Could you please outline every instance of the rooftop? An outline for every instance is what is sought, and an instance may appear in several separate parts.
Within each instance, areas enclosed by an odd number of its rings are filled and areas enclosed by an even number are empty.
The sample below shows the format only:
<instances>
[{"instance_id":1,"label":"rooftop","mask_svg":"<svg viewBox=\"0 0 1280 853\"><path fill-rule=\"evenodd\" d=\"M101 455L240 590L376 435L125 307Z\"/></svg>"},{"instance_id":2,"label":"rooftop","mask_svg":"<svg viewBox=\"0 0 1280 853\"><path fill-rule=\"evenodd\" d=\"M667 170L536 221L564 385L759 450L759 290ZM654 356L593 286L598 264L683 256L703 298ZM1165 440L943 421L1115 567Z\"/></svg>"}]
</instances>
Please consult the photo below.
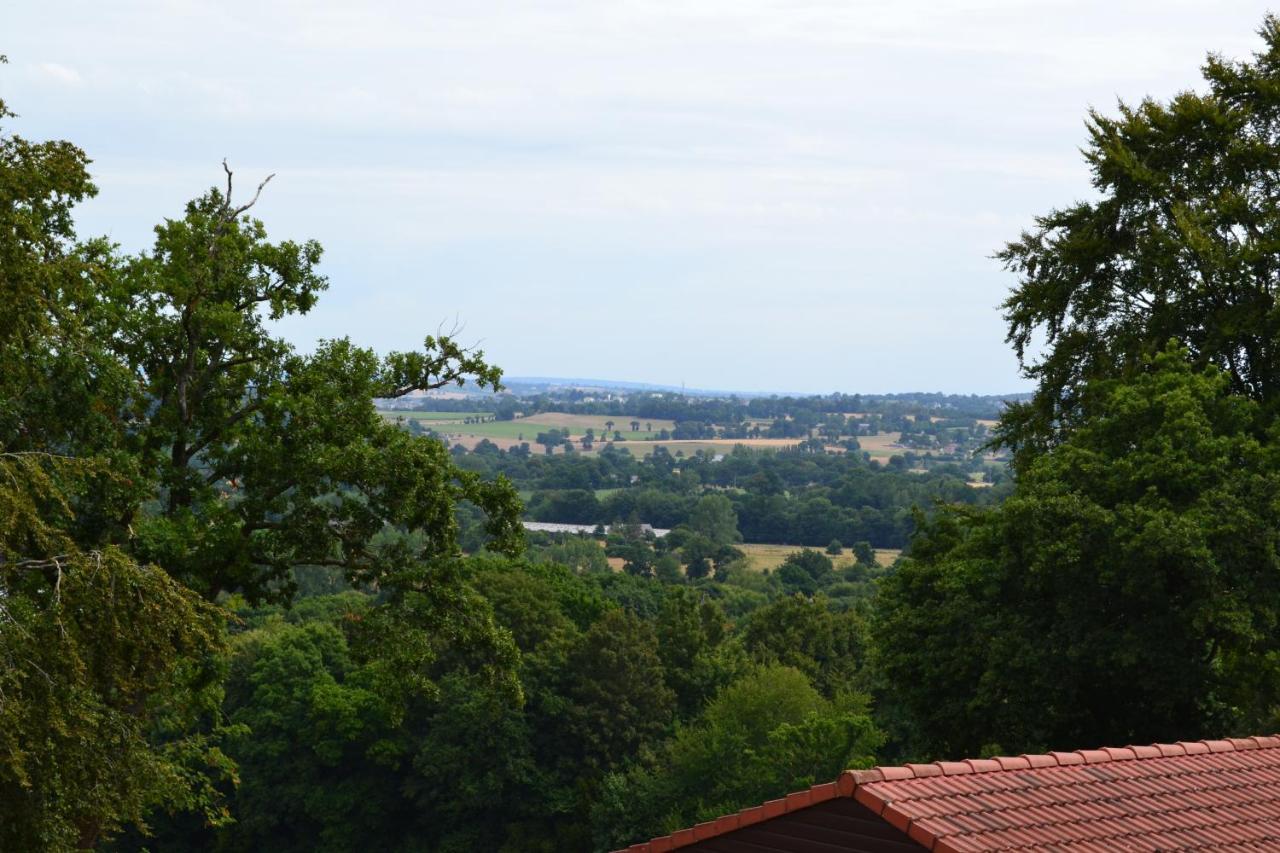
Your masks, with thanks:
<instances>
[{"instance_id":1,"label":"rooftop","mask_svg":"<svg viewBox=\"0 0 1280 853\"><path fill-rule=\"evenodd\" d=\"M948 853L1001 850L1156 851L1211 849L1280 849L1280 737L1272 736L1111 748L846 771L838 780L628 848L629 853L658 853L679 849L743 853L930 850Z\"/></svg>"}]
</instances>

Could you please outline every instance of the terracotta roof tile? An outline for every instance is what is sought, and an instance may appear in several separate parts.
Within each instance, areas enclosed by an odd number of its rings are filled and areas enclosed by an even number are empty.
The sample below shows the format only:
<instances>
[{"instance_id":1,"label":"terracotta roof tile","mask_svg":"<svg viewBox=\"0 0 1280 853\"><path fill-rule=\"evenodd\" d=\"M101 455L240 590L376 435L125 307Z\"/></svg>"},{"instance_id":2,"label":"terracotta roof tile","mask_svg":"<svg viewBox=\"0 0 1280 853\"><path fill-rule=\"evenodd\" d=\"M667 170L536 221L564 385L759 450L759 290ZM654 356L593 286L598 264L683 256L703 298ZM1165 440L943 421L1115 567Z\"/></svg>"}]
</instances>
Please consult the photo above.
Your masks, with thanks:
<instances>
[{"instance_id":1,"label":"terracotta roof tile","mask_svg":"<svg viewBox=\"0 0 1280 853\"><path fill-rule=\"evenodd\" d=\"M994 760L1000 765L1002 770L1027 769L1031 766L1029 761L1024 757L999 757Z\"/></svg>"},{"instance_id":2,"label":"terracotta roof tile","mask_svg":"<svg viewBox=\"0 0 1280 853\"><path fill-rule=\"evenodd\" d=\"M936 764L908 764L904 766L912 772L914 777L919 778L944 775L942 769Z\"/></svg>"},{"instance_id":3,"label":"terracotta roof tile","mask_svg":"<svg viewBox=\"0 0 1280 853\"><path fill-rule=\"evenodd\" d=\"M972 772L976 773L993 772L1003 769L999 762L992 759L970 759L962 762L969 766Z\"/></svg>"},{"instance_id":4,"label":"terracotta roof tile","mask_svg":"<svg viewBox=\"0 0 1280 853\"><path fill-rule=\"evenodd\" d=\"M1264 850L1280 848L1280 735L1111 748L846 771L839 779L627 849L633 853L665 853L841 797L852 797L924 848L946 853L1007 849L1071 851L1077 853L1112 850L1184 850L1226 846Z\"/></svg>"},{"instance_id":5,"label":"terracotta roof tile","mask_svg":"<svg viewBox=\"0 0 1280 853\"><path fill-rule=\"evenodd\" d=\"M1024 760L1028 761L1031 768L1040 768L1044 767L1057 766L1058 762L1052 755L1042 754L1026 755L1021 756Z\"/></svg>"}]
</instances>

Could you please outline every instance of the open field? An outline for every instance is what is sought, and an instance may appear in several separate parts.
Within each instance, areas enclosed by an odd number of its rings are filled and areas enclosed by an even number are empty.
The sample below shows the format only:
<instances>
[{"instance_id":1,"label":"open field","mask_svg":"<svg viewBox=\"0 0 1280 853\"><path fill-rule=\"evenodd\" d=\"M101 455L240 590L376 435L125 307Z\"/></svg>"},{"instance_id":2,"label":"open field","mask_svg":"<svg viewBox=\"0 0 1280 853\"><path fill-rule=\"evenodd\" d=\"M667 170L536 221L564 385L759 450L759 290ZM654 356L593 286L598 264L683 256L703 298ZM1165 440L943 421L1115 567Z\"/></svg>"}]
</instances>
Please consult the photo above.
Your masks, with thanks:
<instances>
[{"instance_id":1,"label":"open field","mask_svg":"<svg viewBox=\"0 0 1280 853\"><path fill-rule=\"evenodd\" d=\"M674 429L674 421L661 419L639 419L642 428L638 431L629 430L631 416L608 416L582 415L548 412L508 421L492 421L470 424L463 423L463 418L480 416L485 413L417 412L383 411L384 418L415 420L447 437L450 444L459 443L470 450L486 438L504 451L526 441L535 453L543 450L534 442L538 433L552 428L569 429L577 452L581 452L579 441L589 427L598 436L593 453L604 447L606 443L598 438L606 433L606 423L610 421L625 440L613 442L614 446L640 456L649 456L659 445L671 452L691 456L700 451L716 454L728 454L738 445L755 448L785 449L800 444L798 438L714 439L659 440L654 437L661 429ZM896 446L901 435L897 432L857 437L861 448L873 458L882 460L903 452L903 448ZM837 452L843 448L831 447ZM652 432L645 428L651 424Z\"/></svg>"},{"instance_id":2,"label":"open field","mask_svg":"<svg viewBox=\"0 0 1280 853\"><path fill-rule=\"evenodd\" d=\"M470 448L483 439L488 439L505 449L525 441L534 447L537 434L552 428L569 429L572 439L580 439L590 427L599 436L606 432L606 423L612 421L615 429L628 441L642 441L654 438L660 430L674 428L674 421L661 419L638 419L641 429L635 432L629 429L632 418L628 416L602 416L555 413L542 413L509 421L491 421L470 424L464 423L462 419L482 413L407 412L384 411L383 416L393 419L397 417L413 418L449 437L452 444L459 442Z\"/></svg>"},{"instance_id":3,"label":"open field","mask_svg":"<svg viewBox=\"0 0 1280 853\"><path fill-rule=\"evenodd\" d=\"M763 544L739 544L735 546L746 553L748 566L754 571L776 570L790 554L802 550L802 546ZM876 549L876 558L879 565L886 567L891 566L902 552L896 549ZM836 569L846 568L853 565L855 560L847 547L840 557L831 557ZM609 557L608 562L613 571L621 571L625 561L619 557Z\"/></svg>"},{"instance_id":4,"label":"open field","mask_svg":"<svg viewBox=\"0 0 1280 853\"><path fill-rule=\"evenodd\" d=\"M789 555L803 549L804 546L767 544L740 544L736 546L746 553L750 567L756 571L775 570L782 564ZM898 549L876 549L877 563L882 566L890 566L902 552ZM854 563L854 558L847 547L840 557L831 557L837 569L847 567ZM822 551L821 547L812 549Z\"/></svg>"},{"instance_id":5,"label":"open field","mask_svg":"<svg viewBox=\"0 0 1280 853\"><path fill-rule=\"evenodd\" d=\"M795 446L798 442L793 439L719 439L697 440L641 440L610 442L613 446L640 456L648 456L660 445L674 455L679 451L685 456L691 456L701 450L716 454L729 454L737 444L757 448L782 449ZM520 445L519 432L515 438L483 434L491 424L479 425L463 425L461 433L448 432L450 444L461 444L469 449L474 448L482 439L488 439L503 450ZM529 443L532 453L543 453L544 449L533 442L537 432L545 430L546 426L527 425L523 435L523 442ZM605 442L596 441L592 454L606 446ZM583 452L576 440L574 452ZM574 433L575 439L580 438L581 433ZM557 449L556 453L562 453L563 449Z\"/></svg>"},{"instance_id":6,"label":"open field","mask_svg":"<svg viewBox=\"0 0 1280 853\"><path fill-rule=\"evenodd\" d=\"M887 459L894 455L901 455L907 449L897 446L901 438L901 434L896 432L890 433L886 432L875 435L865 436L857 436L857 440L862 451L868 453L872 459Z\"/></svg>"},{"instance_id":7,"label":"open field","mask_svg":"<svg viewBox=\"0 0 1280 853\"><path fill-rule=\"evenodd\" d=\"M597 434L604 432L608 421L612 421L616 429L629 439L636 438L651 437L662 429L673 429L676 423L672 420L635 418L628 416L606 416L569 414L554 412L545 412L518 419L513 423L536 424L558 428L570 427L574 436L581 436L587 428L594 428ZM638 431L632 432L629 428L631 420L637 420L642 428ZM652 425L652 430L645 429L647 425Z\"/></svg>"}]
</instances>

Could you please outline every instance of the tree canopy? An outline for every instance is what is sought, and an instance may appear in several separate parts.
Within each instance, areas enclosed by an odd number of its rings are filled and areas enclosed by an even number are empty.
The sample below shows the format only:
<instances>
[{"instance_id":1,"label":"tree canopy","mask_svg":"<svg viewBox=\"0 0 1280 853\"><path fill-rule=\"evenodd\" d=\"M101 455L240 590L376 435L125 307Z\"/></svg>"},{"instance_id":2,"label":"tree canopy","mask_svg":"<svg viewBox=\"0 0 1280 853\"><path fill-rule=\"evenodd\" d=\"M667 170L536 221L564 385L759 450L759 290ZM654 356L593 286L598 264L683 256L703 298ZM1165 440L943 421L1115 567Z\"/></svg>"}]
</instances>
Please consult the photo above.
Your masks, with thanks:
<instances>
[{"instance_id":1,"label":"tree canopy","mask_svg":"<svg viewBox=\"0 0 1280 853\"><path fill-rule=\"evenodd\" d=\"M879 604L873 670L882 685L888 713L908 722L901 733L913 755L978 755L996 748L1016 752L1094 744L1164 741L1266 729L1280 694L1275 627L1280 623L1280 474L1276 426L1264 429L1261 404L1230 392L1231 378L1214 367L1194 368L1185 349L1170 345L1131 380L1098 380L1082 388L1078 425L1056 448L1037 457L1021 474L1015 494L991 511L951 511L927 526L896 574L886 580Z\"/></svg>"},{"instance_id":2,"label":"tree canopy","mask_svg":"<svg viewBox=\"0 0 1280 853\"><path fill-rule=\"evenodd\" d=\"M1172 337L1182 341L1197 364L1214 364L1226 374L1231 391L1261 401L1274 412L1280 387L1280 305L1277 301L1277 251L1280 247L1280 187L1275 180L1280 152L1280 20L1268 16L1260 31L1264 47L1249 61L1233 62L1210 56L1203 69L1207 91L1184 91L1165 103L1149 98L1136 105L1120 104L1116 117L1090 111L1085 155L1099 198L1055 210L1036 219L1035 226L998 253L1008 268L1020 274L1019 284L1004 303L1009 339L1037 389L1033 402L1013 406L1000 425L1003 440L1016 447L1040 447L1054 441L1081 416L1081 392L1087 381L1136 371Z\"/></svg>"},{"instance_id":3,"label":"tree canopy","mask_svg":"<svg viewBox=\"0 0 1280 853\"><path fill-rule=\"evenodd\" d=\"M513 688L514 648L460 578L456 512L464 502L485 514L491 549L515 553L521 548L517 496L503 478L487 480L456 467L442 444L400 431L377 415L372 400L465 381L496 387L501 373L448 335L427 336L422 351L379 356L344 339L323 342L306 356L269 332L267 321L307 311L324 288L318 244L272 243L248 212L255 200L232 202L232 176L157 228L153 250L130 256L103 240L79 240L73 226L73 206L94 193L84 153L68 142L35 143L0 132L0 421L0 838L7 850L90 847L130 825L141 830L153 809L201 810L214 824L226 819L218 783L235 775L218 744L234 732L219 715L226 612L212 603L232 594L251 601L291 599L296 570L330 566L358 584L377 583L383 597L357 633L385 646L368 670L382 697L431 696L446 665ZM0 101L0 123L12 117Z\"/></svg>"}]
</instances>

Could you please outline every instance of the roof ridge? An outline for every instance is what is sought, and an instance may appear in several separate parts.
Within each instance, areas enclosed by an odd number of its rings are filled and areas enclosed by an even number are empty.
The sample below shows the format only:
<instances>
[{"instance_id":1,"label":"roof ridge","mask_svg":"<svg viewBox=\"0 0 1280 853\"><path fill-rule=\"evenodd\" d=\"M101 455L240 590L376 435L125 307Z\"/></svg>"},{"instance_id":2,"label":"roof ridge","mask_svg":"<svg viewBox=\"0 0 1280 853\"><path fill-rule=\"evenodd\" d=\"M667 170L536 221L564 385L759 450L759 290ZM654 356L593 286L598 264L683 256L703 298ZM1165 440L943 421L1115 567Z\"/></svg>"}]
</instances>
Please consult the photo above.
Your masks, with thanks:
<instances>
[{"instance_id":1,"label":"roof ridge","mask_svg":"<svg viewBox=\"0 0 1280 853\"><path fill-rule=\"evenodd\" d=\"M1031 769L1055 766L1076 766L1179 756L1280 748L1280 735L1177 742L1172 744L1137 745L1034 754L954 761L938 761L922 764L909 763L896 766L879 766L865 770L846 770L841 775L841 780L848 776L852 787L879 782Z\"/></svg>"}]
</instances>

